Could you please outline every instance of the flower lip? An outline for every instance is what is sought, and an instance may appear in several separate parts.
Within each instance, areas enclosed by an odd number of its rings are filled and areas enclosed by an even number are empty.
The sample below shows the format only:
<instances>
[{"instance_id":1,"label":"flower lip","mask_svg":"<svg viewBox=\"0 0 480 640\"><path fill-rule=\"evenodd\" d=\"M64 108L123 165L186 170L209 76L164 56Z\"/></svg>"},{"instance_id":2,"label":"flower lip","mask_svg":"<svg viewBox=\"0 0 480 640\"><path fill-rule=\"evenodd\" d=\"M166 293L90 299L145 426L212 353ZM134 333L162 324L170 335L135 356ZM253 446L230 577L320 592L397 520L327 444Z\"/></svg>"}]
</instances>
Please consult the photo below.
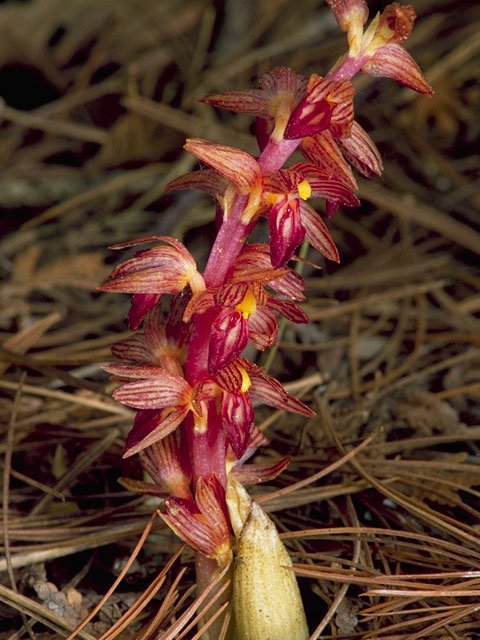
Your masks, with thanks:
<instances>
[{"instance_id":1,"label":"flower lip","mask_svg":"<svg viewBox=\"0 0 480 640\"><path fill-rule=\"evenodd\" d=\"M308 83L306 95L293 111L285 131L285 139L296 139L315 135L327 129L336 137L343 135L348 135L353 121L353 97L355 92L352 83L347 80L329 80L313 73Z\"/></svg>"}]
</instances>

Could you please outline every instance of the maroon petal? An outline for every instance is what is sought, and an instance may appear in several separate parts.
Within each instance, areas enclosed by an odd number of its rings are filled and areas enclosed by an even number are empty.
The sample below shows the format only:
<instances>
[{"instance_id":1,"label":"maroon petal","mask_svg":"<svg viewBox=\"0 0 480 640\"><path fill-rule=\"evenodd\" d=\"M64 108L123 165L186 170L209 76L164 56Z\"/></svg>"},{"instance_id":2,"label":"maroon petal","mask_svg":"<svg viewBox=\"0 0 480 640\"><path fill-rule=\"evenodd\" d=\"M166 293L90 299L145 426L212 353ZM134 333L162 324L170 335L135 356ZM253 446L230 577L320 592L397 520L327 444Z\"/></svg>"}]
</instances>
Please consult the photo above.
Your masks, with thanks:
<instances>
[{"instance_id":1,"label":"maroon petal","mask_svg":"<svg viewBox=\"0 0 480 640\"><path fill-rule=\"evenodd\" d=\"M176 296L172 298L170 305L170 312L167 316L165 326L167 339L175 342L180 349L187 347L189 341L191 330L191 325L183 320L183 315L190 299L192 295L189 290L185 290Z\"/></svg>"},{"instance_id":2,"label":"maroon petal","mask_svg":"<svg viewBox=\"0 0 480 640\"><path fill-rule=\"evenodd\" d=\"M227 308L219 313L212 325L209 347L209 368L210 372L214 372L225 367L233 361L244 349L248 341L248 321L241 312Z\"/></svg>"},{"instance_id":3,"label":"maroon petal","mask_svg":"<svg viewBox=\"0 0 480 640\"><path fill-rule=\"evenodd\" d=\"M188 283L194 291L206 289L202 277L198 272L194 259L185 247L177 239L166 236L154 236L112 246L116 249L124 248L147 242L162 241L171 246L159 246L138 252L134 257L122 263L116 267L110 276L110 281L101 286L98 290L141 294L180 293Z\"/></svg>"},{"instance_id":4,"label":"maroon petal","mask_svg":"<svg viewBox=\"0 0 480 640\"><path fill-rule=\"evenodd\" d=\"M234 270L243 272L247 279L250 272L259 269L265 272L271 268L270 249L268 245L258 243L245 246L240 253L234 265ZM278 270L273 270L276 272L281 272L281 276L273 278L266 283L276 292L288 298L299 301L306 300L303 292L305 289L305 284L301 276L288 266Z\"/></svg>"},{"instance_id":5,"label":"maroon petal","mask_svg":"<svg viewBox=\"0 0 480 640\"><path fill-rule=\"evenodd\" d=\"M345 156L351 164L365 176L371 177L372 172L380 176L383 170L383 165L381 156L374 142L362 127L358 123L354 122L352 126L351 135L347 138L339 139L338 141L342 148Z\"/></svg>"},{"instance_id":6,"label":"maroon petal","mask_svg":"<svg viewBox=\"0 0 480 640\"><path fill-rule=\"evenodd\" d=\"M150 367L151 371L156 369L157 373L144 379L122 385L113 394L116 400L134 408L145 409L158 409L188 404L191 396L191 388L185 380L176 374L166 369ZM105 369L114 374L132 377L144 377L149 373L146 365L136 367L125 365L111 365Z\"/></svg>"},{"instance_id":7,"label":"maroon petal","mask_svg":"<svg viewBox=\"0 0 480 640\"><path fill-rule=\"evenodd\" d=\"M186 272L179 273L164 271L162 266L156 264L155 268L140 270L134 273L113 279L98 288L99 290L112 292L123 293L159 294L163 293L170 294L175 294L181 291L187 284Z\"/></svg>"},{"instance_id":8,"label":"maroon petal","mask_svg":"<svg viewBox=\"0 0 480 640\"><path fill-rule=\"evenodd\" d=\"M230 282L238 282L257 283L261 285L268 285L277 292L296 300L304 300L303 291L305 287L303 280L298 274L288 267L283 267L279 269L273 269L270 257L270 246L260 243L253 244L244 246L239 254L229 275Z\"/></svg>"},{"instance_id":9,"label":"maroon petal","mask_svg":"<svg viewBox=\"0 0 480 640\"><path fill-rule=\"evenodd\" d=\"M160 362L162 356L171 355L171 350L166 335L166 328L163 322L163 315L159 305L150 311L145 318L144 328L147 345L156 362Z\"/></svg>"},{"instance_id":10,"label":"maroon petal","mask_svg":"<svg viewBox=\"0 0 480 640\"><path fill-rule=\"evenodd\" d=\"M148 311L156 305L160 298L160 294L136 294L132 296L130 309L128 313L128 319L129 325L132 330L136 330L140 325Z\"/></svg>"},{"instance_id":11,"label":"maroon petal","mask_svg":"<svg viewBox=\"0 0 480 640\"><path fill-rule=\"evenodd\" d=\"M292 101L295 106L304 95L308 81L305 77L297 73L288 67L276 67L262 76L259 81L259 87L271 96L274 100L278 100L280 94L286 94Z\"/></svg>"},{"instance_id":12,"label":"maroon petal","mask_svg":"<svg viewBox=\"0 0 480 640\"><path fill-rule=\"evenodd\" d=\"M302 101L293 112L286 129L285 134L286 139L294 139L303 138L307 136L312 136L326 129L330 126L331 118L331 111L326 100L322 100L312 105L307 105L305 100Z\"/></svg>"},{"instance_id":13,"label":"maroon petal","mask_svg":"<svg viewBox=\"0 0 480 640\"><path fill-rule=\"evenodd\" d=\"M242 302L249 288L247 282L239 282L237 283L227 283L220 287L218 287L215 293L214 298L217 305L234 307Z\"/></svg>"},{"instance_id":14,"label":"maroon petal","mask_svg":"<svg viewBox=\"0 0 480 640\"><path fill-rule=\"evenodd\" d=\"M181 440L180 429L175 429L174 431L139 452L139 455L142 466L156 483L161 486L167 488L170 494L179 497L191 497L189 488L190 480L190 475L186 449L182 444ZM136 415L160 413L159 412L141 411ZM146 422L148 418L144 418Z\"/></svg>"},{"instance_id":15,"label":"maroon petal","mask_svg":"<svg viewBox=\"0 0 480 640\"><path fill-rule=\"evenodd\" d=\"M302 277L291 268L288 273L280 279L270 282L269 285L275 292L286 297L296 301L304 301L306 296L302 293L305 289L305 284Z\"/></svg>"},{"instance_id":16,"label":"maroon petal","mask_svg":"<svg viewBox=\"0 0 480 640\"><path fill-rule=\"evenodd\" d=\"M354 89L352 84L346 80L334 81L312 74L308 84L305 96L293 111L286 129L285 139L296 139L315 135L329 128L334 137L340 137L340 135L348 135L353 119L353 103Z\"/></svg>"},{"instance_id":17,"label":"maroon petal","mask_svg":"<svg viewBox=\"0 0 480 640\"><path fill-rule=\"evenodd\" d=\"M240 392L244 383L244 375L248 368L248 362L242 358L238 358L222 369L221 369L214 374L213 378L218 386L226 392L236 393Z\"/></svg>"},{"instance_id":18,"label":"maroon petal","mask_svg":"<svg viewBox=\"0 0 480 640\"><path fill-rule=\"evenodd\" d=\"M168 498L164 503L165 513L161 514L165 522L186 542L194 549L211 558L216 559L219 564L224 564L231 558L230 535L224 497L224 491L215 475L213 473L208 479L198 479L195 495L196 503L192 500L176 498Z\"/></svg>"},{"instance_id":19,"label":"maroon petal","mask_svg":"<svg viewBox=\"0 0 480 640\"><path fill-rule=\"evenodd\" d=\"M217 172L211 169L205 169L200 171L190 172L175 179L166 185L165 191L195 189L203 191L215 198L220 194L223 194L228 184L228 180Z\"/></svg>"},{"instance_id":20,"label":"maroon petal","mask_svg":"<svg viewBox=\"0 0 480 640\"><path fill-rule=\"evenodd\" d=\"M269 118L271 111L271 98L265 91L256 89L257 90L234 91L217 94L210 94L200 99L200 101L224 109L238 113L243 113L256 116L265 119Z\"/></svg>"},{"instance_id":21,"label":"maroon petal","mask_svg":"<svg viewBox=\"0 0 480 640\"><path fill-rule=\"evenodd\" d=\"M271 135L277 140L282 140L284 130L292 111L304 95L307 79L287 67L277 67L260 78L258 90L242 91L235 91L207 96L202 101L218 107L241 113L246 113L257 117L256 126L256 135L262 149Z\"/></svg>"},{"instance_id":22,"label":"maroon petal","mask_svg":"<svg viewBox=\"0 0 480 640\"><path fill-rule=\"evenodd\" d=\"M240 194L247 195L256 185L261 184L262 176L261 171L256 160L252 156L245 152L234 147L230 147L213 143L206 140L198 139L189 139L185 145L185 149L217 171L234 184Z\"/></svg>"},{"instance_id":23,"label":"maroon petal","mask_svg":"<svg viewBox=\"0 0 480 640\"><path fill-rule=\"evenodd\" d=\"M226 437L234 452L239 460L245 452L250 438L250 433L254 420L254 411L248 394L244 393L231 393L227 392L224 395L222 406L222 424Z\"/></svg>"},{"instance_id":24,"label":"maroon petal","mask_svg":"<svg viewBox=\"0 0 480 640\"><path fill-rule=\"evenodd\" d=\"M171 529L185 542L194 549L209 557L214 558L217 552L217 542L212 529L201 515L198 508L193 500L187 500L179 498L167 498L164 503L165 513L160 514L162 518Z\"/></svg>"},{"instance_id":25,"label":"maroon petal","mask_svg":"<svg viewBox=\"0 0 480 640\"><path fill-rule=\"evenodd\" d=\"M229 527L227 517L227 509L225 499L225 491L216 475L213 473L206 478L200 477L197 483L195 491L195 496L196 502L202 514L216 534L218 542L224 539L229 539Z\"/></svg>"},{"instance_id":26,"label":"maroon petal","mask_svg":"<svg viewBox=\"0 0 480 640\"><path fill-rule=\"evenodd\" d=\"M269 227L272 265L276 268L282 266L291 259L296 248L304 240L305 232L301 220L298 199L290 201L287 198L274 205L269 212Z\"/></svg>"},{"instance_id":27,"label":"maroon petal","mask_svg":"<svg viewBox=\"0 0 480 640\"><path fill-rule=\"evenodd\" d=\"M150 363L143 363L139 364L114 364L106 365L102 367L105 371L115 376L138 379L143 378L160 379L167 385L180 389L186 389L190 387L183 378L167 370Z\"/></svg>"},{"instance_id":28,"label":"maroon petal","mask_svg":"<svg viewBox=\"0 0 480 640\"><path fill-rule=\"evenodd\" d=\"M298 305L290 301L282 300L277 299L269 295L267 304L269 308L274 310L281 314L288 320L295 323L309 323L309 318Z\"/></svg>"}]
</instances>

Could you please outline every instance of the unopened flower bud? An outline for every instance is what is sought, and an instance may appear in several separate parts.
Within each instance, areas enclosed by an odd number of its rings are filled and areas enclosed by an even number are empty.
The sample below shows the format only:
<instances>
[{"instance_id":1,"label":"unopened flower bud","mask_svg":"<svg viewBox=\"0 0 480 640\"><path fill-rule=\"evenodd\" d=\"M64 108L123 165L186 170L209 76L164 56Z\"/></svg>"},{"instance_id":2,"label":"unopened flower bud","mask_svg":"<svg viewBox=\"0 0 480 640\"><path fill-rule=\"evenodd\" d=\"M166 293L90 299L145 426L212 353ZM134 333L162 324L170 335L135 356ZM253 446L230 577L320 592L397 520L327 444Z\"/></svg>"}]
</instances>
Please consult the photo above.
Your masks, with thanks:
<instances>
[{"instance_id":1,"label":"unopened flower bud","mask_svg":"<svg viewBox=\"0 0 480 640\"><path fill-rule=\"evenodd\" d=\"M363 32L363 27L368 17L368 9L365 0L327 0L341 30L347 33L350 51L349 52L352 57L356 57L359 54Z\"/></svg>"},{"instance_id":2,"label":"unopened flower bud","mask_svg":"<svg viewBox=\"0 0 480 640\"><path fill-rule=\"evenodd\" d=\"M234 571L233 584L233 606L235 625L235 640L307 640L309 636L305 615L296 579L294 573L286 568L291 566L291 560L279 536L275 526L258 504L252 501L243 486L231 476L227 488L227 502L232 526L237 539L237 563Z\"/></svg>"}]
</instances>

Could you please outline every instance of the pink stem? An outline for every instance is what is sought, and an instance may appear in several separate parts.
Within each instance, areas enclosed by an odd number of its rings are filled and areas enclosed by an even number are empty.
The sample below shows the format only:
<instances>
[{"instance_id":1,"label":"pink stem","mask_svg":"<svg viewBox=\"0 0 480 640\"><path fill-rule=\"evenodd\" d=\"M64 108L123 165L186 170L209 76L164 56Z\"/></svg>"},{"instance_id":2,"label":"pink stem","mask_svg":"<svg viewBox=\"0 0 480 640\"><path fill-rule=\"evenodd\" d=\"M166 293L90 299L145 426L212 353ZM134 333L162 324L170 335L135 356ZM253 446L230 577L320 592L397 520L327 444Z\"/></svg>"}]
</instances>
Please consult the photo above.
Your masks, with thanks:
<instances>
[{"instance_id":1,"label":"pink stem","mask_svg":"<svg viewBox=\"0 0 480 640\"><path fill-rule=\"evenodd\" d=\"M356 57L351 57L347 55L342 59L338 63L326 76L326 79L331 80L350 80L361 70L362 66L366 63L370 56L360 55Z\"/></svg>"}]
</instances>

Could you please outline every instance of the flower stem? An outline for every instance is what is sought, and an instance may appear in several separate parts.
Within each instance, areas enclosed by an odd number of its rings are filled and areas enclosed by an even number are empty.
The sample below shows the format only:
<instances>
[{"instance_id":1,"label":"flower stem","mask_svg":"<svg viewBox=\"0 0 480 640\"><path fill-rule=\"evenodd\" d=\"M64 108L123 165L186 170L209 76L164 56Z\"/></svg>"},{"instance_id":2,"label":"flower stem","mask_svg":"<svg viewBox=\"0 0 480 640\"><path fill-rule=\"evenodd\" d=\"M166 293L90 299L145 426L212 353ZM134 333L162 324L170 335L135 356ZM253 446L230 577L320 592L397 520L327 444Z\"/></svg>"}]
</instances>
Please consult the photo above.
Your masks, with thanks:
<instances>
[{"instance_id":1,"label":"flower stem","mask_svg":"<svg viewBox=\"0 0 480 640\"><path fill-rule=\"evenodd\" d=\"M195 556L195 563L197 586L197 594L201 595L204 591L223 567L218 567L217 562L196 551ZM222 614L209 628L202 636L202 640L217 640L225 617ZM219 609L222 604L231 599L231 594L232 590L230 585L214 604L209 611L208 615L202 620L204 622ZM212 591L209 597L213 598L227 580L231 580L233 569L232 566ZM227 633L227 638L231 637Z\"/></svg>"},{"instance_id":2,"label":"flower stem","mask_svg":"<svg viewBox=\"0 0 480 640\"><path fill-rule=\"evenodd\" d=\"M232 265L243 245L251 229L251 225L242 223L241 216L247 203L247 196L240 196L237 199L228 217L223 220L210 253L203 275L207 287L219 286L223 283L228 271Z\"/></svg>"}]
</instances>

